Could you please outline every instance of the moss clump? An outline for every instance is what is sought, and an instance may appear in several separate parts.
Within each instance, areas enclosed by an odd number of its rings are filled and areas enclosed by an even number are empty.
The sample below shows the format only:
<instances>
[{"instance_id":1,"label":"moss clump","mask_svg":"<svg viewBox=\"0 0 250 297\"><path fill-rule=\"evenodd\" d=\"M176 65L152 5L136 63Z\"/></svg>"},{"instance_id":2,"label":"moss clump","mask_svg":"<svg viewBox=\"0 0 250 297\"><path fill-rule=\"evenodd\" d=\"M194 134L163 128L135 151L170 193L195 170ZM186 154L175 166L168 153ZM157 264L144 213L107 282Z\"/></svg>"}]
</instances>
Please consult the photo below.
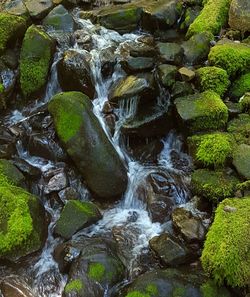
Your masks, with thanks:
<instances>
[{"instance_id":1,"label":"moss clump","mask_svg":"<svg viewBox=\"0 0 250 297\"><path fill-rule=\"evenodd\" d=\"M57 133L60 139L65 143L75 136L79 130L83 121L82 111L84 108L85 103L84 99L88 97L79 92L69 92L65 93L61 93L54 96L50 102L48 108L50 113L54 114L53 115ZM81 108L79 108L79 103Z\"/></svg>"},{"instance_id":2,"label":"moss clump","mask_svg":"<svg viewBox=\"0 0 250 297\"><path fill-rule=\"evenodd\" d=\"M233 97L235 97L239 98L243 96L246 92L250 92L250 72L241 76L240 78L235 81L234 82L231 88L230 92Z\"/></svg>"},{"instance_id":3,"label":"moss clump","mask_svg":"<svg viewBox=\"0 0 250 297\"><path fill-rule=\"evenodd\" d=\"M203 295L201 296L206 297L231 297L231 295L228 290L224 287L218 287L214 281L213 280L209 280L201 286L201 291Z\"/></svg>"},{"instance_id":4,"label":"moss clump","mask_svg":"<svg viewBox=\"0 0 250 297\"><path fill-rule=\"evenodd\" d=\"M24 184L24 177L22 173L18 170L16 166L15 166L9 161L4 159L0 159L0 172L1 186L8 185L23 186Z\"/></svg>"},{"instance_id":5,"label":"moss clump","mask_svg":"<svg viewBox=\"0 0 250 297\"><path fill-rule=\"evenodd\" d=\"M2 54L5 49L10 41L18 39L25 32L26 24L26 20L22 17L9 14L5 13L0 13L0 54Z\"/></svg>"},{"instance_id":6,"label":"moss clump","mask_svg":"<svg viewBox=\"0 0 250 297\"><path fill-rule=\"evenodd\" d=\"M52 58L54 46L54 42L45 32L34 25L32 25L27 30L24 38L21 50L20 61L20 83L22 92L25 97L35 96L33 95L39 91L44 87L46 83L50 65Z\"/></svg>"},{"instance_id":7,"label":"moss clump","mask_svg":"<svg viewBox=\"0 0 250 297\"><path fill-rule=\"evenodd\" d=\"M237 143L239 144L243 143L248 144L250 145L250 115L246 114L240 114L239 117L232 120L228 123L228 129L227 127L228 132L232 133Z\"/></svg>"},{"instance_id":8,"label":"moss clump","mask_svg":"<svg viewBox=\"0 0 250 297\"><path fill-rule=\"evenodd\" d=\"M217 130L224 127L227 122L228 118L228 110L226 106L220 98L218 94L213 91L208 90L202 93L179 98L176 99L175 102L178 113L182 119L189 127L192 132L197 131Z\"/></svg>"},{"instance_id":9,"label":"moss clump","mask_svg":"<svg viewBox=\"0 0 250 297\"><path fill-rule=\"evenodd\" d=\"M191 185L193 193L200 196L204 197L216 203L226 198L233 197L236 186L239 182L237 178L233 176L227 176L224 172L220 171L212 171L205 169L198 169L193 172L192 176Z\"/></svg>"},{"instance_id":10,"label":"moss clump","mask_svg":"<svg viewBox=\"0 0 250 297\"><path fill-rule=\"evenodd\" d=\"M249 285L250 275L250 225L249 215L250 211L250 197L239 199L225 199L217 208L214 221L207 235L201 259L204 270L213 276L216 282L220 285L225 281L229 285L233 287L241 287Z\"/></svg>"},{"instance_id":11,"label":"moss clump","mask_svg":"<svg viewBox=\"0 0 250 297\"><path fill-rule=\"evenodd\" d=\"M250 113L250 92L247 93L241 98L239 102L241 109L242 112L246 112Z\"/></svg>"},{"instance_id":12,"label":"moss clump","mask_svg":"<svg viewBox=\"0 0 250 297\"><path fill-rule=\"evenodd\" d=\"M247 180L247 181L237 184L237 185L236 189L238 190L245 191L249 191L250 189L250 180Z\"/></svg>"},{"instance_id":13,"label":"moss clump","mask_svg":"<svg viewBox=\"0 0 250 297\"><path fill-rule=\"evenodd\" d=\"M216 66L217 66L226 70L229 76L234 75L241 72L246 69L250 67L250 46L243 44L228 42L230 43L218 44L211 49L208 58L210 64Z\"/></svg>"},{"instance_id":14,"label":"moss clump","mask_svg":"<svg viewBox=\"0 0 250 297\"><path fill-rule=\"evenodd\" d=\"M228 16L228 12L230 4L230 0L207 0L200 14L194 21L190 26L188 30L187 35L188 38L195 34L205 32L209 32L215 35L219 33L222 27L226 24Z\"/></svg>"},{"instance_id":15,"label":"moss clump","mask_svg":"<svg viewBox=\"0 0 250 297\"><path fill-rule=\"evenodd\" d=\"M101 263L92 263L89 265L88 276L92 279L93 279L97 281L101 281L104 278L105 274L105 270L106 270L104 265Z\"/></svg>"},{"instance_id":16,"label":"moss clump","mask_svg":"<svg viewBox=\"0 0 250 297\"><path fill-rule=\"evenodd\" d=\"M203 165L208 166L212 165L216 167L220 166L224 164L228 158L232 156L233 144L232 138L229 134L223 133L212 133L214 134L209 134L198 136L197 135L193 136L193 140L197 142L196 157L198 161L202 162Z\"/></svg>"},{"instance_id":17,"label":"moss clump","mask_svg":"<svg viewBox=\"0 0 250 297\"><path fill-rule=\"evenodd\" d=\"M197 70L197 72L199 79L200 86L202 91L211 90L215 91L215 92L221 96L224 94L228 87L230 83L227 72L223 69L216 67L211 66L213 67L203 67Z\"/></svg>"},{"instance_id":18,"label":"moss clump","mask_svg":"<svg viewBox=\"0 0 250 297\"><path fill-rule=\"evenodd\" d=\"M80 292L84 287L84 286L83 282L79 279L76 279L71 281L65 286L65 290L64 288L65 293L78 292Z\"/></svg>"},{"instance_id":19,"label":"moss clump","mask_svg":"<svg viewBox=\"0 0 250 297\"><path fill-rule=\"evenodd\" d=\"M139 291L131 291L133 292L129 292L125 297L150 297L152 296L147 293L142 293Z\"/></svg>"},{"instance_id":20,"label":"moss clump","mask_svg":"<svg viewBox=\"0 0 250 297\"><path fill-rule=\"evenodd\" d=\"M152 294L153 295L157 295L158 293L158 289L156 285L154 284L148 284L146 288L146 292Z\"/></svg>"}]
</instances>

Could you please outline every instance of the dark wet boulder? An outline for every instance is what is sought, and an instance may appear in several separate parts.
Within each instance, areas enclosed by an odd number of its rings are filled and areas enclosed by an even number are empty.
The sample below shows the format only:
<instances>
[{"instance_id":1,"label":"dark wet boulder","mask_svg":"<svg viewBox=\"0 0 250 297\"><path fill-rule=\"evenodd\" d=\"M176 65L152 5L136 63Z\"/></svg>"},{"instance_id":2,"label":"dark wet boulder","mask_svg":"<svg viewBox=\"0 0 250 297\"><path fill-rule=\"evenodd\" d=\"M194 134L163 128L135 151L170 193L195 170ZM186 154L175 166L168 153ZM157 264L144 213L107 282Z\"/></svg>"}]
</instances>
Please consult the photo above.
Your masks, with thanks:
<instances>
[{"instance_id":1,"label":"dark wet boulder","mask_svg":"<svg viewBox=\"0 0 250 297\"><path fill-rule=\"evenodd\" d=\"M164 264L172 266L178 266L178 265L187 263L189 258L190 258L190 255L186 247L179 241L170 235L166 233L164 233L159 236L157 236L151 239L149 243L151 248L161 260Z\"/></svg>"},{"instance_id":2,"label":"dark wet boulder","mask_svg":"<svg viewBox=\"0 0 250 297\"><path fill-rule=\"evenodd\" d=\"M2 54L8 46L15 44L17 40L22 38L25 32L27 26L26 21L23 17L10 14L6 13L0 13L0 54Z\"/></svg>"},{"instance_id":3,"label":"dark wet boulder","mask_svg":"<svg viewBox=\"0 0 250 297\"><path fill-rule=\"evenodd\" d=\"M238 146L237 146L233 153L233 164L235 167L240 176L241 176L246 179L250 179L250 145L242 144Z\"/></svg>"},{"instance_id":4,"label":"dark wet boulder","mask_svg":"<svg viewBox=\"0 0 250 297\"><path fill-rule=\"evenodd\" d=\"M80 256L73 261L70 267L69 274L69 278L64 290L63 297L69 297L75 294L74 296L83 297L99 297L103 296L105 288L110 287L121 281L124 276L125 268L117 255L115 242L114 241L101 238L91 238L89 239L85 238L79 239L68 243L80 252Z\"/></svg>"},{"instance_id":5,"label":"dark wet boulder","mask_svg":"<svg viewBox=\"0 0 250 297\"><path fill-rule=\"evenodd\" d=\"M43 21L43 25L49 29L58 30L65 32L71 32L74 30L74 26L75 24L73 18L66 8L65 10L63 5L58 5L45 17Z\"/></svg>"},{"instance_id":6,"label":"dark wet boulder","mask_svg":"<svg viewBox=\"0 0 250 297\"><path fill-rule=\"evenodd\" d=\"M85 54L73 50L69 50L64 53L62 60L58 64L58 75L59 81L61 86L64 91L80 91L86 94L89 98L93 99L95 91L95 89L91 78L89 66L89 61L90 57L88 52L86 50Z\"/></svg>"},{"instance_id":7,"label":"dark wet boulder","mask_svg":"<svg viewBox=\"0 0 250 297\"><path fill-rule=\"evenodd\" d=\"M164 63L168 63L177 65L181 64L183 57L183 50L181 46L179 44L175 43L165 42L167 43L159 42L157 44L157 48L160 56L160 60Z\"/></svg>"},{"instance_id":8,"label":"dark wet boulder","mask_svg":"<svg viewBox=\"0 0 250 297\"><path fill-rule=\"evenodd\" d=\"M143 29L153 32L158 29L164 29L172 27L177 21L180 16L181 12L181 9L179 5L178 7L178 1L176 0L159 0L161 1L151 2L147 2L144 8L142 16L142 25Z\"/></svg>"},{"instance_id":9,"label":"dark wet boulder","mask_svg":"<svg viewBox=\"0 0 250 297\"><path fill-rule=\"evenodd\" d=\"M213 40L213 36L210 34L206 32L202 33L201 33L193 35L190 39L182 43L182 47L184 51L184 57L183 59L185 64L194 65L199 64L206 60L209 53L211 40Z\"/></svg>"},{"instance_id":10,"label":"dark wet boulder","mask_svg":"<svg viewBox=\"0 0 250 297\"><path fill-rule=\"evenodd\" d=\"M92 104L87 96L79 92L66 92L55 95L51 100L48 108L53 117L57 134L66 150L83 176L87 184L91 191L101 198L108 198L120 196L125 191L127 184L127 176L125 167L114 147L110 142L97 119L92 110Z\"/></svg>"},{"instance_id":11,"label":"dark wet boulder","mask_svg":"<svg viewBox=\"0 0 250 297\"><path fill-rule=\"evenodd\" d=\"M88 202L83 202L76 200L70 200L64 207L62 212L55 226L54 233L63 237L63 238L70 239L72 235L81 229L86 227L96 222L101 218L101 214L95 204Z\"/></svg>"},{"instance_id":12,"label":"dark wet boulder","mask_svg":"<svg viewBox=\"0 0 250 297\"><path fill-rule=\"evenodd\" d=\"M124 61L121 61L122 68L127 72L125 73L131 74L139 72L144 72L152 70L154 66L154 59L150 57L131 57Z\"/></svg>"},{"instance_id":13,"label":"dark wet boulder","mask_svg":"<svg viewBox=\"0 0 250 297\"><path fill-rule=\"evenodd\" d=\"M229 13L229 24L231 28L241 31L244 35L245 32L250 32L250 2L247 0L232 0L231 3Z\"/></svg>"},{"instance_id":14,"label":"dark wet boulder","mask_svg":"<svg viewBox=\"0 0 250 297\"><path fill-rule=\"evenodd\" d=\"M202 242L205 238L206 230L202 223L202 222L198 216L193 215L191 211L187 210L184 208L178 207L180 208L177 208L173 211L172 216L173 224L176 229L181 235L185 241L189 243L194 242Z\"/></svg>"},{"instance_id":15,"label":"dark wet boulder","mask_svg":"<svg viewBox=\"0 0 250 297\"><path fill-rule=\"evenodd\" d=\"M109 29L115 30L122 34L130 32L136 30L139 24L140 19L141 17L142 9L132 4L116 6L109 6L102 8L98 11L96 17L99 24Z\"/></svg>"},{"instance_id":16,"label":"dark wet boulder","mask_svg":"<svg viewBox=\"0 0 250 297\"><path fill-rule=\"evenodd\" d=\"M41 19L46 16L47 13L52 9L54 5L52 0L23 0L24 3L31 17L35 19Z\"/></svg>"},{"instance_id":17,"label":"dark wet boulder","mask_svg":"<svg viewBox=\"0 0 250 297\"><path fill-rule=\"evenodd\" d=\"M1 175L0 200L0 215L2 219L1 223L0 254L0 258L16 261L20 258L38 250L42 247L44 240L46 224L45 221L45 212L43 207L38 198L25 191L24 189L12 186L6 182Z\"/></svg>"},{"instance_id":18,"label":"dark wet boulder","mask_svg":"<svg viewBox=\"0 0 250 297\"><path fill-rule=\"evenodd\" d=\"M198 93L184 97L180 97L175 100L176 109L178 116L181 121L181 125L184 125L183 129L194 132L201 131L214 130L219 129L225 127L228 120L228 110L226 106L218 94L213 91L208 90L202 93Z\"/></svg>"},{"instance_id":19,"label":"dark wet boulder","mask_svg":"<svg viewBox=\"0 0 250 297\"><path fill-rule=\"evenodd\" d=\"M206 198L216 203L226 198L234 196L234 193L236 189L236 185L240 182L235 176L228 175L227 173L220 170L215 171L204 169L198 169L193 172L191 181L191 185L193 194L201 196Z\"/></svg>"},{"instance_id":20,"label":"dark wet boulder","mask_svg":"<svg viewBox=\"0 0 250 297\"><path fill-rule=\"evenodd\" d=\"M45 31L34 25L32 25L27 29L22 45L20 59L20 84L21 90L25 98L29 99L33 98L43 90L46 84L53 55L55 48L55 44L53 40L49 37Z\"/></svg>"}]
</instances>

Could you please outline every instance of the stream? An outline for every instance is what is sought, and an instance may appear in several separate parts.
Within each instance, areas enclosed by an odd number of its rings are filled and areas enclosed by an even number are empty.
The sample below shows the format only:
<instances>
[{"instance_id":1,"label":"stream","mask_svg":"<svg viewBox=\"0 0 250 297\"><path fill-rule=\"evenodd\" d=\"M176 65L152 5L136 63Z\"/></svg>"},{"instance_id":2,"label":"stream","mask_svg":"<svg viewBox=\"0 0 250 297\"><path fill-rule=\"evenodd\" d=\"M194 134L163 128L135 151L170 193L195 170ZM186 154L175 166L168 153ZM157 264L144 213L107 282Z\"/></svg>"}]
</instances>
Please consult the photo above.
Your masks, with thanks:
<instances>
[{"instance_id":1,"label":"stream","mask_svg":"<svg viewBox=\"0 0 250 297\"><path fill-rule=\"evenodd\" d=\"M190 198L188 188L190 169L192 165L190 159L183 149L182 138L176 131L172 130L161 139L162 148L158 154L156 162L138 160L131 154L129 137L122 135L121 128L124 122L135 116L138 106L136 98L121 101L114 111L117 119L113 133L108 129L102 112L104 104L108 99L110 89L112 84L126 75L120 66L119 61L130 43L134 43L143 36L148 36L141 32L121 35L117 32L94 25L88 20L83 20L78 17L78 12L74 11L74 17L78 25L83 28L92 38L93 48L89 51L90 57L89 61L92 79L95 87L95 98L93 102L93 110L113 146L127 167L128 185L123 197L118 201L101 209L103 217L97 223L79 231L73 238L84 236L88 237L101 236L111 237L114 230L123 229L123 235L127 240L129 252L125 255L129 280L142 271L151 267L157 267L157 261L152 260L149 249L149 240L163 232L169 226L168 222L161 222L153 221L142 194L147 191L149 183L149 177L153 179L166 179L170 181L172 186L171 191L177 205L186 204ZM57 64L66 48L82 53L86 51L76 42L72 45L59 39L58 45L52 66L44 97L39 99L35 102L26 105L23 109L10 111L5 117L1 124L21 135L16 145L16 157L32 167L39 169L40 175L30 183L30 190L42 200L49 217L47 240L41 252L30 256L15 265L7 263L0 266L0 277L16 279L17 285L21 278L23 284L27 285L26 290L37 297L61 297L68 275L60 273L58 265L53 256L56 247L63 242L62 238L53 236L53 229L62 209L62 203L47 197L45 181L49 172L63 168L65 164L30 154L26 141L27 137L33 133L34 121L41 121L41 125L47 129L49 120L48 115L44 111L50 98L61 91L57 75ZM82 201L91 200L91 195L83 183L81 178L71 163L67 163L69 185L76 190ZM116 63L112 75L103 79L101 68L103 55L110 55L110 48L114 49ZM158 107L170 105L170 95L162 90L157 100ZM173 160L172 155L173 151L178 160L182 160L181 165ZM105 290L105 297L110 296L109 290ZM56 32L47 32L57 38ZM51 141L45 137L44 142Z\"/></svg>"}]
</instances>

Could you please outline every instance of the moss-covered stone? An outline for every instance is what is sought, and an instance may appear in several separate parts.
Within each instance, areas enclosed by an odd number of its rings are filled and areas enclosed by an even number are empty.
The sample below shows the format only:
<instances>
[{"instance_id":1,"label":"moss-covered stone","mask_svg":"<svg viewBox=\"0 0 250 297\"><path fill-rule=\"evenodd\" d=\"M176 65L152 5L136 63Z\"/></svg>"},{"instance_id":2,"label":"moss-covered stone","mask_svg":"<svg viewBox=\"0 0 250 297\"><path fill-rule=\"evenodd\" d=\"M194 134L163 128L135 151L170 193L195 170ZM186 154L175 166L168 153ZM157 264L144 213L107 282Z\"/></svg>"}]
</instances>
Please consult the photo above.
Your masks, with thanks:
<instances>
[{"instance_id":1,"label":"moss-covered stone","mask_svg":"<svg viewBox=\"0 0 250 297\"><path fill-rule=\"evenodd\" d=\"M38 199L34 196L20 188L9 185L7 182L5 185L1 184L0 191L0 258L4 258L12 260L16 260L23 256L24 256L41 248L42 242L42 230L44 227L44 211Z\"/></svg>"},{"instance_id":2,"label":"moss-covered stone","mask_svg":"<svg viewBox=\"0 0 250 297\"><path fill-rule=\"evenodd\" d=\"M216 67L211 67L207 66L209 67L203 67L197 70L198 77L201 90L204 91L208 90L212 90L214 91L221 96L224 95L224 94L228 87L230 83L227 72L223 69Z\"/></svg>"},{"instance_id":3,"label":"moss-covered stone","mask_svg":"<svg viewBox=\"0 0 250 297\"><path fill-rule=\"evenodd\" d=\"M228 159L232 157L232 153L234 145L234 140L231 134L225 133L213 133L211 134L195 135L188 138L189 150L191 154L195 158L196 162L201 162L205 166L215 166L213 167L223 166Z\"/></svg>"},{"instance_id":4,"label":"moss-covered stone","mask_svg":"<svg viewBox=\"0 0 250 297\"><path fill-rule=\"evenodd\" d=\"M15 166L9 161L4 159L0 159L0 172L1 184L2 186L8 184L14 185L17 186L24 186L25 179L22 173L18 170L16 166Z\"/></svg>"},{"instance_id":5,"label":"moss-covered stone","mask_svg":"<svg viewBox=\"0 0 250 297\"><path fill-rule=\"evenodd\" d=\"M194 195L198 195L206 198L216 203L226 198L234 196L234 192L239 181L236 177L227 175L224 171L212 171L205 169L198 169L193 172L192 176L191 183L192 190Z\"/></svg>"},{"instance_id":6,"label":"moss-covered stone","mask_svg":"<svg viewBox=\"0 0 250 297\"><path fill-rule=\"evenodd\" d=\"M240 114L238 117L230 121L227 128L228 132L232 133L237 143L239 144L243 143L248 144L250 145L250 115L246 114Z\"/></svg>"},{"instance_id":7,"label":"moss-covered stone","mask_svg":"<svg viewBox=\"0 0 250 297\"><path fill-rule=\"evenodd\" d=\"M201 287L202 296L205 297L230 297L231 295L228 290L224 287L221 287L216 284L213 280L208 280L208 281L204 283Z\"/></svg>"},{"instance_id":8,"label":"moss-covered stone","mask_svg":"<svg viewBox=\"0 0 250 297\"><path fill-rule=\"evenodd\" d=\"M53 41L43 30L33 25L28 28L25 34L21 50L20 61L20 83L22 94L23 92L24 97L29 98L35 95L39 92L44 88L47 81L50 66L52 59L55 46Z\"/></svg>"},{"instance_id":9,"label":"moss-covered stone","mask_svg":"<svg viewBox=\"0 0 250 297\"><path fill-rule=\"evenodd\" d=\"M173 65L164 64L160 64L162 65L159 65L157 71L159 78L160 81L163 86L167 88L172 86L175 83L177 71L177 67Z\"/></svg>"},{"instance_id":10,"label":"moss-covered stone","mask_svg":"<svg viewBox=\"0 0 250 297\"><path fill-rule=\"evenodd\" d=\"M209 0L205 3L204 7L199 15L190 26L187 33L187 37L189 37L195 34L205 32L209 32L215 35L219 33L222 27L226 24L228 16L228 12L230 4L230 0Z\"/></svg>"},{"instance_id":11,"label":"moss-covered stone","mask_svg":"<svg viewBox=\"0 0 250 297\"><path fill-rule=\"evenodd\" d=\"M84 286L84 284L81 279L74 279L67 283L67 284L64 289L64 292L67 293L74 293L72 292L76 293L81 291L81 290Z\"/></svg>"},{"instance_id":12,"label":"moss-covered stone","mask_svg":"<svg viewBox=\"0 0 250 297\"><path fill-rule=\"evenodd\" d=\"M2 54L6 48L8 44L14 41L14 42L23 36L24 33L26 28L26 20L22 17L6 13L0 13L0 54Z\"/></svg>"},{"instance_id":13,"label":"moss-covered stone","mask_svg":"<svg viewBox=\"0 0 250 297\"><path fill-rule=\"evenodd\" d=\"M210 273L217 283L222 284L225 280L228 285L235 287L241 287L249 285L250 275L250 252L249 254L250 246L250 222L249 218L250 206L250 197L238 199L225 199L217 208L214 221L207 235L207 236L201 258L203 267L206 272Z\"/></svg>"},{"instance_id":14,"label":"moss-covered stone","mask_svg":"<svg viewBox=\"0 0 250 297\"><path fill-rule=\"evenodd\" d=\"M246 92L250 92L250 72L245 74L244 74L239 78L233 82L232 86L230 89L230 95L234 97L239 98L243 96Z\"/></svg>"},{"instance_id":15,"label":"moss-covered stone","mask_svg":"<svg viewBox=\"0 0 250 297\"><path fill-rule=\"evenodd\" d=\"M101 281L105 275L105 266L101 263L91 263L89 266L88 276L92 279L96 280L97 281Z\"/></svg>"},{"instance_id":16,"label":"moss-covered stone","mask_svg":"<svg viewBox=\"0 0 250 297\"><path fill-rule=\"evenodd\" d=\"M241 144L234 150L233 155L233 164L235 167L238 173L246 179L250 179L250 145L245 144Z\"/></svg>"},{"instance_id":17,"label":"moss-covered stone","mask_svg":"<svg viewBox=\"0 0 250 297\"><path fill-rule=\"evenodd\" d=\"M210 64L222 68L226 70L229 76L234 75L243 71L250 67L250 46L242 43L227 42L225 43L219 43L213 47L210 51L208 58Z\"/></svg>"},{"instance_id":18,"label":"moss-covered stone","mask_svg":"<svg viewBox=\"0 0 250 297\"><path fill-rule=\"evenodd\" d=\"M226 106L220 98L218 94L214 92L209 90L202 93L178 98L175 101L176 108L178 114L186 128L194 132L199 131L214 130L222 128L226 125L228 118L228 111Z\"/></svg>"},{"instance_id":19,"label":"moss-covered stone","mask_svg":"<svg viewBox=\"0 0 250 297\"><path fill-rule=\"evenodd\" d=\"M250 92L246 93L243 97L240 98L239 104L242 112L248 112L250 115Z\"/></svg>"},{"instance_id":20,"label":"moss-covered stone","mask_svg":"<svg viewBox=\"0 0 250 297\"><path fill-rule=\"evenodd\" d=\"M49 103L48 108L53 117L56 131L63 145L68 153L83 176L90 190L95 193L98 197L108 199L106 198L117 197L125 191L127 184L127 175L125 167L118 154L109 140L92 110L92 104L86 95L79 92L67 92L61 93L54 96Z\"/></svg>"},{"instance_id":21,"label":"moss-covered stone","mask_svg":"<svg viewBox=\"0 0 250 297\"><path fill-rule=\"evenodd\" d=\"M88 226L97 221L102 217L97 207L93 203L87 202L83 202L75 200L70 200L65 206L58 221L57 220L54 232L59 235L67 239L68 239L76 232L80 229Z\"/></svg>"}]
</instances>

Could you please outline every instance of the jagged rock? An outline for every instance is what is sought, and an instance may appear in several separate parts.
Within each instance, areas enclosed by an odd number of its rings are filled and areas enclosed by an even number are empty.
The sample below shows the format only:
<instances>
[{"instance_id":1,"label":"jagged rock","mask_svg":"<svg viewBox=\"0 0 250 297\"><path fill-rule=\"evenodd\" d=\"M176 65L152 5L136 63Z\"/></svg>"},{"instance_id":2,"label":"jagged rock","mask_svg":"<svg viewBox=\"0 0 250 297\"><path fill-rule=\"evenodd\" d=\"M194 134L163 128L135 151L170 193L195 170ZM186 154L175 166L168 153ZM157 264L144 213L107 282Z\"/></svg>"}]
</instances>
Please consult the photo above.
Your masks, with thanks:
<instances>
[{"instance_id":1,"label":"jagged rock","mask_svg":"<svg viewBox=\"0 0 250 297\"><path fill-rule=\"evenodd\" d=\"M41 19L46 16L47 13L53 8L53 4L52 0L23 0L24 3L31 17L35 19Z\"/></svg>"}]
</instances>

